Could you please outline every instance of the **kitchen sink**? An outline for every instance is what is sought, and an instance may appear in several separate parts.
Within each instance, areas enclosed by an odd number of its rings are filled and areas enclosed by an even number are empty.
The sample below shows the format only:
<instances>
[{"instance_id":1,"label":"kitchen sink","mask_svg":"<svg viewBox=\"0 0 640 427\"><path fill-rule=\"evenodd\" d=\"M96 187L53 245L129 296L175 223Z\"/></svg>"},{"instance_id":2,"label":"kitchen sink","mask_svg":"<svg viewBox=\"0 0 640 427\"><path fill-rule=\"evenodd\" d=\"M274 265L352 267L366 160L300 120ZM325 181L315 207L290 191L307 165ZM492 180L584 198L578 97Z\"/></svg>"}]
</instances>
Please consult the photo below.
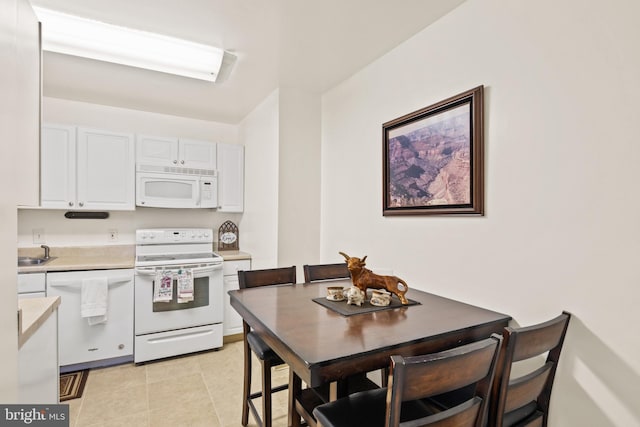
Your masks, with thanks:
<instances>
[{"instance_id":1,"label":"kitchen sink","mask_svg":"<svg viewBox=\"0 0 640 427\"><path fill-rule=\"evenodd\" d=\"M31 257L18 257L18 266L30 266L41 265L45 264L54 259L56 258L54 257L45 258Z\"/></svg>"}]
</instances>

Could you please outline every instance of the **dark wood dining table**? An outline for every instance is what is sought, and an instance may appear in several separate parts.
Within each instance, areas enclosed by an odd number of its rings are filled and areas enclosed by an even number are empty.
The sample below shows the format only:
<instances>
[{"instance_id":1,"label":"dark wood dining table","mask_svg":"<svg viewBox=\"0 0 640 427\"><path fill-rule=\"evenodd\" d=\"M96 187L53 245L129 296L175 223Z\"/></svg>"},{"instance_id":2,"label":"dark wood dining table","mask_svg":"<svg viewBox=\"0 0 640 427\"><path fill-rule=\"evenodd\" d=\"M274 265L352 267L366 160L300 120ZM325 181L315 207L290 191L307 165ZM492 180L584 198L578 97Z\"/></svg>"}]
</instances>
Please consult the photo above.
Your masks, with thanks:
<instances>
[{"instance_id":1,"label":"dark wood dining table","mask_svg":"<svg viewBox=\"0 0 640 427\"><path fill-rule=\"evenodd\" d=\"M488 337L493 333L501 333L511 316L411 288L406 296L419 304L346 316L317 303L312 299L326 296L328 286L352 286L349 279L341 281L273 286L229 291L231 305L242 317L289 366L289 425L298 426L300 421L295 401L296 396L301 390L301 381L311 387L334 384L354 375L388 367L391 355L397 354L406 356L436 352ZM340 390L334 386L330 399L339 397ZM334 304L347 304L343 301Z\"/></svg>"}]
</instances>

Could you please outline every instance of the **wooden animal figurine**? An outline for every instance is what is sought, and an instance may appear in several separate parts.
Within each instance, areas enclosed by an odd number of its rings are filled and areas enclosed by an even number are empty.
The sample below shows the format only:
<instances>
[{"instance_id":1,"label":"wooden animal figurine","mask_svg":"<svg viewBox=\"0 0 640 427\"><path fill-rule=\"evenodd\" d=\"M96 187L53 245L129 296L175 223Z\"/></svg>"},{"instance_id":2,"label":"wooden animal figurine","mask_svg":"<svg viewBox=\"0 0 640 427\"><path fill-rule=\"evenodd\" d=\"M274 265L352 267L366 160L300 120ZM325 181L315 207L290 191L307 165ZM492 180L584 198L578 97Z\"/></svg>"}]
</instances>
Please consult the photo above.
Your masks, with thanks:
<instances>
[{"instance_id":1,"label":"wooden animal figurine","mask_svg":"<svg viewBox=\"0 0 640 427\"><path fill-rule=\"evenodd\" d=\"M361 259L356 257L351 257L342 252L339 252L346 260L351 276L353 285L357 287L366 294L367 288L378 289L384 289L396 295L404 306L408 304L405 295L409 288L406 282L398 277L394 276L387 276L375 274L371 270L364 268L366 264L365 261L367 256Z\"/></svg>"}]
</instances>

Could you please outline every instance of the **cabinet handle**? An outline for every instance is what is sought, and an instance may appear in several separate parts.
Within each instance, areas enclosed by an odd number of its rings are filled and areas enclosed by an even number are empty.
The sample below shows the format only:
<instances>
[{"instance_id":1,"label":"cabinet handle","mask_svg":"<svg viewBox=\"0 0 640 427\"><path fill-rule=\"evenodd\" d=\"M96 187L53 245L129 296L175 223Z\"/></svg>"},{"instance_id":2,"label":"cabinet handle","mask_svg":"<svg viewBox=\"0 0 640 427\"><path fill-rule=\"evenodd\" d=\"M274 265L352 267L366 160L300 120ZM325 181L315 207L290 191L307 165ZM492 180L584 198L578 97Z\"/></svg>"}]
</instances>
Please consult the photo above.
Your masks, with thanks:
<instances>
[{"instance_id":1,"label":"cabinet handle","mask_svg":"<svg viewBox=\"0 0 640 427\"><path fill-rule=\"evenodd\" d=\"M82 207L84 206L84 203L83 202L79 202L79 206Z\"/></svg>"},{"instance_id":2,"label":"cabinet handle","mask_svg":"<svg viewBox=\"0 0 640 427\"><path fill-rule=\"evenodd\" d=\"M184 164L186 162L183 160L182 159L181 164Z\"/></svg>"},{"instance_id":3,"label":"cabinet handle","mask_svg":"<svg viewBox=\"0 0 640 427\"><path fill-rule=\"evenodd\" d=\"M176 164L177 164L177 160L173 160L173 163Z\"/></svg>"},{"instance_id":4,"label":"cabinet handle","mask_svg":"<svg viewBox=\"0 0 640 427\"><path fill-rule=\"evenodd\" d=\"M68 205L70 206L73 206L74 204L74 203L70 201L69 203L68 201Z\"/></svg>"}]
</instances>

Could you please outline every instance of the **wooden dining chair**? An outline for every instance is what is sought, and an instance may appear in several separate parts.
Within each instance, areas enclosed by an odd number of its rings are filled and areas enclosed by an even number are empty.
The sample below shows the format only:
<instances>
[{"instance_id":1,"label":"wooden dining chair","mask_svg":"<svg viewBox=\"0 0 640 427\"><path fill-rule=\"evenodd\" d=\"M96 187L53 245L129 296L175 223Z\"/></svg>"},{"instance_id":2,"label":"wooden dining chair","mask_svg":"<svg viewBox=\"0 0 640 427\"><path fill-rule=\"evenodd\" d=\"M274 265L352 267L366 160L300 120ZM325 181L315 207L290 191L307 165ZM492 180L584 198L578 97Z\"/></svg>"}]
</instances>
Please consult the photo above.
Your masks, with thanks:
<instances>
[{"instance_id":1,"label":"wooden dining chair","mask_svg":"<svg viewBox=\"0 0 640 427\"><path fill-rule=\"evenodd\" d=\"M272 388L271 379L271 368L284 363L280 357L255 333L251 331L250 327L243 319L244 361L243 404L242 415L242 425L247 426L249 411L251 411L258 425L262 427L272 427L272 394L287 389L287 383ZM256 270L238 271L239 288L244 289L283 284L296 284L296 266L291 267ZM252 351L261 363L262 377L262 388L260 392L251 393ZM262 397L262 417L260 417L253 400Z\"/></svg>"},{"instance_id":2,"label":"wooden dining chair","mask_svg":"<svg viewBox=\"0 0 640 427\"><path fill-rule=\"evenodd\" d=\"M366 426L371 427L426 426L453 427L481 427L485 423L489 395L492 385L501 339L499 335L495 334L489 338L452 349L427 355L404 357L395 355L391 357L391 363L388 387L353 394L341 399L316 407L313 413L319 426L326 427ZM425 398L475 384L473 396L456 406L443 411L431 406Z\"/></svg>"},{"instance_id":3,"label":"wooden dining chair","mask_svg":"<svg viewBox=\"0 0 640 427\"><path fill-rule=\"evenodd\" d=\"M571 315L568 311L563 313L550 321L527 327L517 328L506 327L503 333L503 342L493 387L489 415L489 425L493 427L547 427L550 398L556 370ZM541 361L536 369L530 369L514 378L512 367L515 362L526 361L527 366L537 358ZM546 360L543 356L548 352Z\"/></svg>"},{"instance_id":4,"label":"wooden dining chair","mask_svg":"<svg viewBox=\"0 0 640 427\"><path fill-rule=\"evenodd\" d=\"M332 264L319 264L311 265L305 264L303 267L305 282L309 283L321 281L341 279L346 279L350 278L350 273L345 262Z\"/></svg>"}]
</instances>

